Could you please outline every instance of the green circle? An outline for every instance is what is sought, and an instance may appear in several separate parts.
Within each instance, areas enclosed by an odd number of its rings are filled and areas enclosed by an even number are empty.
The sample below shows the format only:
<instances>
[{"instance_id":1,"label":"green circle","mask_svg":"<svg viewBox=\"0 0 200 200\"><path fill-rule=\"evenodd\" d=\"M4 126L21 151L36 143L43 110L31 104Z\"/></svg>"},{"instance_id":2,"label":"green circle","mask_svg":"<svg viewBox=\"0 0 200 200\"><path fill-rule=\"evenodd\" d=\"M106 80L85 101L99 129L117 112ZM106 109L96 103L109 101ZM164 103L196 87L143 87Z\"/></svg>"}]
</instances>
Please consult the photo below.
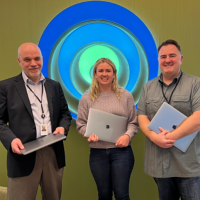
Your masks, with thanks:
<instances>
[{"instance_id":1,"label":"green circle","mask_svg":"<svg viewBox=\"0 0 200 200\"><path fill-rule=\"evenodd\" d=\"M113 50L103 45L93 45L85 50L82 54L79 61L79 67L80 73L86 82L90 83L92 82L91 71L92 68L98 59L103 58L109 58L115 65L118 73L119 69L119 61L117 56Z\"/></svg>"}]
</instances>

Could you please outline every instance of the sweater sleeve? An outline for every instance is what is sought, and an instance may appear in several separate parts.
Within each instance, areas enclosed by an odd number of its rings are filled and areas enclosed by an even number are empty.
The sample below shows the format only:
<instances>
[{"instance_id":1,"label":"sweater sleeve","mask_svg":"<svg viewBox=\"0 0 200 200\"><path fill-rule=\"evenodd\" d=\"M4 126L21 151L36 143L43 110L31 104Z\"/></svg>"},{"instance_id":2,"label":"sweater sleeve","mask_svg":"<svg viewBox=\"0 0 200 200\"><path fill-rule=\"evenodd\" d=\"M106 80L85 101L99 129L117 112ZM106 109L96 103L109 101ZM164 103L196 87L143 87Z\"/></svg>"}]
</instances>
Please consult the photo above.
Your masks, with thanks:
<instances>
[{"instance_id":1,"label":"sweater sleeve","mask_svg":"<svg viewBox=\"0 0 200 200\"><path fill-rule=\"evenodd\" d=\"M82 96L79 102L78 109L78 113L76 123L76 127L78 132L83 136L85 135L87 123L89 111L88 100L88 98L87 94L86 94Z\"/></svg>"},{"instance_id":2,"label":"sweater sleeve","mask_svg":"<svg viewBox=\"0 0 200 200\"><path fill-rule=\"evenodd\" d=\"M132 138L138 133L138 131L139 127L137 115L134 100L130 92L127 97L127 103L128 117L127 132L125 134L129 135L131 139Z\"/></svg>"}]
</instances>

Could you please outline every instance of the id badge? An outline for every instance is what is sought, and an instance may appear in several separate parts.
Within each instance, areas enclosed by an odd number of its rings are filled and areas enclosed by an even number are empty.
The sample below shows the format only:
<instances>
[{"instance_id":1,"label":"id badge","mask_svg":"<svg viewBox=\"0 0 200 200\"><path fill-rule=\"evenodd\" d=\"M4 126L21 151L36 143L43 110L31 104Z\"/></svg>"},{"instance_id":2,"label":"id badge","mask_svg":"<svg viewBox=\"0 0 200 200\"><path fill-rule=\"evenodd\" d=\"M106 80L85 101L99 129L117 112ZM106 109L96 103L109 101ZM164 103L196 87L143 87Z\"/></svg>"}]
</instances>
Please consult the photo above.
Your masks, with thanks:
<instances>
[{"instance_id":1,"label":"id badge","mask_svg":"<svg viewBox=\"0 0 200 200\"><path fill-rule=\"evenodd\" d=\"M47 130L47 125L45 124L41 124L41 136L45 136L48 135Z\"/></svg>"}]
</instances>

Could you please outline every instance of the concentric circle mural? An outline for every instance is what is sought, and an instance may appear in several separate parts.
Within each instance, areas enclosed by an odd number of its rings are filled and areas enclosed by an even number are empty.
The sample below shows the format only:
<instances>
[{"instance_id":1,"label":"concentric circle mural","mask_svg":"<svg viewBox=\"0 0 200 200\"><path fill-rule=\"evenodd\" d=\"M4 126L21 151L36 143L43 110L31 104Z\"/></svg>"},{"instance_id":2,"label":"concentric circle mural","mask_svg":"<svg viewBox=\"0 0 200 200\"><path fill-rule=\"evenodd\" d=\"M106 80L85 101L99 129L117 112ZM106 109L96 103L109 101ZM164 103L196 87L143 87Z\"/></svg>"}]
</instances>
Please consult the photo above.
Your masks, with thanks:
<instances>
[{"instance_id":1,"label":"concentric circle mural","mask_svg":"<svg viewBox=\"0 0 200 200\"><path fill-rule=\"evenodd\" d=\"M78 4L68 8L56 16L49 24L46 28L40 40L39 45L42 51L44 62L42 73L47 77L60 82L69 106L73 118L76 118L79 99L86 92L90 85L92 80L92 70L93 66L98 59L104 57L109 58L115 63L118 73L118 77L119 85L125 88L133 94L136 103L138 103L140 94L143 86L147 81L157 76L158 72L157 53L156 46L152 36L148 29L145 25L138 17L128 10L118 5L112 3L99 1L91 1Z\"/></svg>"}]
</instances>

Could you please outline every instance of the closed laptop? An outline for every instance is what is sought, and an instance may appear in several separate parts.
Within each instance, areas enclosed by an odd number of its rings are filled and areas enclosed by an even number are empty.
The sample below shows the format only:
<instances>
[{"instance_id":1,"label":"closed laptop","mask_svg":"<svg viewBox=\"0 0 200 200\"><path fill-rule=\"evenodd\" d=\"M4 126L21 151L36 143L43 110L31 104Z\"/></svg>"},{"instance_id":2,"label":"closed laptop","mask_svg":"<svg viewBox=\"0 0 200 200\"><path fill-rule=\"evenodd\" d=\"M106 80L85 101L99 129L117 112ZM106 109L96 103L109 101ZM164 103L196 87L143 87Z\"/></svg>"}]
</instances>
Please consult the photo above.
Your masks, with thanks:
<instances>
[{"instance_id":1,"label":"closed laptop","mask_svg":"<svg viewBox=\"0 0 200 200\"><path fill-rule=\"evenodd\" d=\"M163 127L162 128L171 132L172 131L184 121L187 117L176 109L170 105L168 103L164 102L157 112L156 114L150 123L148 127L148 128L157 133L160 133L159 127ZM187 152L186 151L194 139L197 134L199 130L195 132L178 140L174 143L175 148L176 147L183 152Z\"/></svg>"},{"instance_id":2,"label":"closed laptop","mask_svg":"<svg viewBox=\"0 0 200 200\"><path fill-rule=\"evenodd\" d=\"M94 133L94 134L98 136L99 140L115 143L116 143L119 138L126 133L127 129L127 118L125 117L116 115L98 110L91 108L90 107L86 130L85 137L88 137Z\"/></svg>"},{"instance_id":3,"label":"closed laptop","mask_svg":"<svg viewBox=\"0 0 200 200\"><path fill-rule=\"evenodd\" d=\"M50 145L59 141L62 140L66 139L66 136L62 134L59 133L55 135L53 134L49 134L49 135L38 138L35 140L28 142L24 144L22 145L24 145L24 149L22 150L21 151L23 155L26 155L33 152Z\"/></svg>"}]
</instances>

